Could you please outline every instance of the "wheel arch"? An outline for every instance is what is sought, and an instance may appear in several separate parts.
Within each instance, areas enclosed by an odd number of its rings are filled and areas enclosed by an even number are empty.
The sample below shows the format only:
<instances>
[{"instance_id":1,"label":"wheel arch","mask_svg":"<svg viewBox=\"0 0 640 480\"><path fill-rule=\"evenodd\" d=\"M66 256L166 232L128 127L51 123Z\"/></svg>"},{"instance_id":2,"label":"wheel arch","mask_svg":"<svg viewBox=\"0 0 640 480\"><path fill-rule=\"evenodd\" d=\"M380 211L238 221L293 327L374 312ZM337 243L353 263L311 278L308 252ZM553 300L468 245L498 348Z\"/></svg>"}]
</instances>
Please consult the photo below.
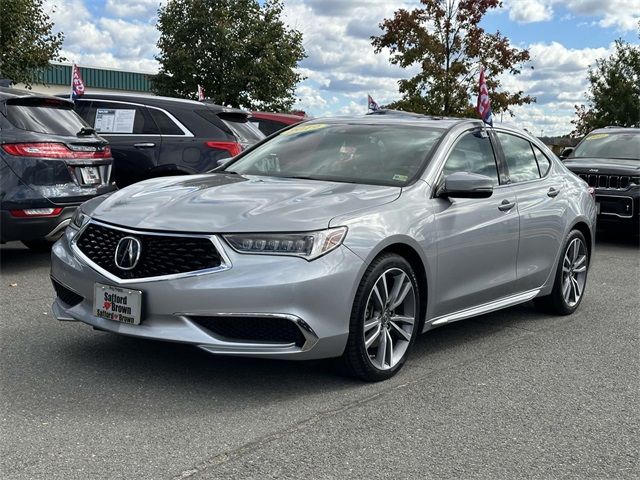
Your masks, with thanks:
<instances>
[{"instance_id":1,"label":"wheel arch","mask_svg":"<svg viewBox=\"0 0 640 480\"><path fill-rule=\"evenodd\" d=\"M429 294L429 288L428 273L425 262L414 246L404 242L396 241L385 246L376 253L367 264L368 266L374 260L383 254L392 253L400 256L407 260L413 269L418 281L418 286L420 298L420 323L418 326L420 332L422 331L426 317Z\"/></svg>"}]
</instances>

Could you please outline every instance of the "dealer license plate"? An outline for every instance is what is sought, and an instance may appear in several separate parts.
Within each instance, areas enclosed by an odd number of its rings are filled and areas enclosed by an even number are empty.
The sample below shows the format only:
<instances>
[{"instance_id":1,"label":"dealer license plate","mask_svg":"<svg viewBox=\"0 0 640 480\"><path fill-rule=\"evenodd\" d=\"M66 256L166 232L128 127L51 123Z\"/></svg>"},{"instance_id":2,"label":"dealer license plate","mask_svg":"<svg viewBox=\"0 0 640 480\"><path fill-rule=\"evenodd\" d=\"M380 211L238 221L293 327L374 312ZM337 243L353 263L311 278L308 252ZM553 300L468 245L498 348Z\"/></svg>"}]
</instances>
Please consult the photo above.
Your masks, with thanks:
<instances>
[{"instance_id":1,"label":"dealer license plate","mask_svg":"<svg viewBox=\"0 0 640 480\"><path fill-rule=\"evenodd\" d=\"M101 181L98 169L97 167L80 167L80 171L83 183L87 185L91 185L100 183Z\"/></svg>"},{"instance_id":2,"label":"dealer license plate","mask_svg":"<svg viewBox=\"0 0 640 480\"><path fill-rule=\"evenodd\" d=\"M129 324L139 325L141 321L142 292L130 289L95 283L94 288L94 314L98 317Z\"/></svg>"}]
</instances>

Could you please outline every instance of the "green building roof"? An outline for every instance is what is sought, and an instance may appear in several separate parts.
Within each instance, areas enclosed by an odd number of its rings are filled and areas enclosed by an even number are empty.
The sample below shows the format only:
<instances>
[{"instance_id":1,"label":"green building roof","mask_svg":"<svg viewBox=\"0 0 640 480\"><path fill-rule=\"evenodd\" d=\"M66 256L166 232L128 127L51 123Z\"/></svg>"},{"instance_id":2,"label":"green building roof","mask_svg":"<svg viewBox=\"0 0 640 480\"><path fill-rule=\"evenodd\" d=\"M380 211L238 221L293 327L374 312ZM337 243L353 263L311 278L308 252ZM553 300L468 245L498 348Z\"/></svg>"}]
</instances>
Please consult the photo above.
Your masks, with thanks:
<instances>
[{"instance_id":1,"label":"green building roof","mask_svg":"<svg viewBox=\"0 0 640 480\"><path fill-rule=\"evenodd\" d=\"M151 79L152 75L143 73L85 67L80 67L80 71L85 85L88 89L93 88L116 90L122 90L142 92L151 92ZM71 82L71 65L51 64L41 75L41 82L47 85L59 85L70 86Z\"/></svg>"}]
</instances>

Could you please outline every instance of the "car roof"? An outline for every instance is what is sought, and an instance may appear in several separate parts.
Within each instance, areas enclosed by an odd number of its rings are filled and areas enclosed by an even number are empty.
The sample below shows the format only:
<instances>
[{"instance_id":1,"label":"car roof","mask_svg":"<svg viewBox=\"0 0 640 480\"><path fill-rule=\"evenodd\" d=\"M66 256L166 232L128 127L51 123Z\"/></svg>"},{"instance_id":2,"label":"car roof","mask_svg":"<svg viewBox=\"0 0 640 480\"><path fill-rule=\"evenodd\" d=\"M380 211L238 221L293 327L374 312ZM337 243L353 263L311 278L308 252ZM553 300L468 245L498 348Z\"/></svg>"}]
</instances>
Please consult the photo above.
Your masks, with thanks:
<instances>
[{"instance_id":1,"label":"car roof","mask_svg":"<svg viewBox=\"0 0 640 480\"><path fill-rule=\"evenodd\" d=\"M17 98L46 98L58 100L61 100L61 97L54 96L28 90L5 87L0 87L0 100L5 100Z\"/></svg>"},{"instance_id":2,"label":"car roof","mask_svg":"<svg viewBox=\"0 0 640 480\"><path fill-rule=\"evenodd\" d=\"M279 113L256 111L251 112L251 116L255 118L262 119L280 121L284 123L296 123L304 121L309 119L309 117L299 115L283 113Z\"/></svg>"},{"instance_id":3,"label":"car roof","mask_svg":"<svg viewBox=\"0 0 640 480\"><path fill-rule=\"evenodd\" d=\"M607 127L599 128L591 131L588 135L595 133L640 133L640 128L632 127L608 126Z\"/></svg>"},{"instance_id":4,"label":"car roof","mask_svg":"<svg viewBox=\"0 0 640 480\"><path fill-rule=\"evenodd\" d=\"M204 106L212 109L218 112L222 111L227 112L249 114L244 110L228 107L208 102L204 102L188 99L172 97L124 93L87 93L81 98L89 100L93 100L118 101L136 103L163 108L190 106Z\"/></svg>"}]
</instances>

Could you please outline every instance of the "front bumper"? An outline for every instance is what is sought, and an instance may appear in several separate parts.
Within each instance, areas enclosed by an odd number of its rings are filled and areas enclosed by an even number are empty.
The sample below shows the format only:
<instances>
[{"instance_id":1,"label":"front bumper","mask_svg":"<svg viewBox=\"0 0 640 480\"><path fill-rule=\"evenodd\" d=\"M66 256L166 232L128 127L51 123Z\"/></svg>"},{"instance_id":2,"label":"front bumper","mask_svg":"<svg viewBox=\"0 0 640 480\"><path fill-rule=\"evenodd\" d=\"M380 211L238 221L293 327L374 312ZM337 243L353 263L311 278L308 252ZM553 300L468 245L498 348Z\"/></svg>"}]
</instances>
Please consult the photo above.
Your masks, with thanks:
<instances>
[{"instance_id":1,"label":"front bumper","mask_svg":"<svg viewBox=\"0 0 640 480\"><path fill-rule=\"evenodd\" d=\"M624 191L613 191L606 189L595 189L596 201L599 205L598 222L613 222L623 224L638 224L640 221L640 187L632 187Z\"/></svg>"},{"instance_id":2,"label":"front bumper","mask_svg":"<svg viewBox=\"0 0 640 480\"><path fill-rule=\"evenodd\" d=\"M220 354L289 359L312 359L338 357L342 354L347 341L352 304L363 266L362 260L347 248L343 246L311 262L295 257L238 254L223 244L231 265L230 269L206 274L128 283L125 288L143 291L143 317L140 325L131 325L101 318L93 314L94 283L121 285L99 273L72 251L70 241L75 232L69 228L66 233L53 247L51 274L53 279L82 298L77 305L71 306L57 296L52 308L55 316L60 320L82 321L99 329L130 336L191 344L213 353ZM288 320L300 329L303 339L300 343L238 340L222 336L205 327L199 319L216 317L259 319L266 322L273 318Z\"/></svg>"}]
</instances>

